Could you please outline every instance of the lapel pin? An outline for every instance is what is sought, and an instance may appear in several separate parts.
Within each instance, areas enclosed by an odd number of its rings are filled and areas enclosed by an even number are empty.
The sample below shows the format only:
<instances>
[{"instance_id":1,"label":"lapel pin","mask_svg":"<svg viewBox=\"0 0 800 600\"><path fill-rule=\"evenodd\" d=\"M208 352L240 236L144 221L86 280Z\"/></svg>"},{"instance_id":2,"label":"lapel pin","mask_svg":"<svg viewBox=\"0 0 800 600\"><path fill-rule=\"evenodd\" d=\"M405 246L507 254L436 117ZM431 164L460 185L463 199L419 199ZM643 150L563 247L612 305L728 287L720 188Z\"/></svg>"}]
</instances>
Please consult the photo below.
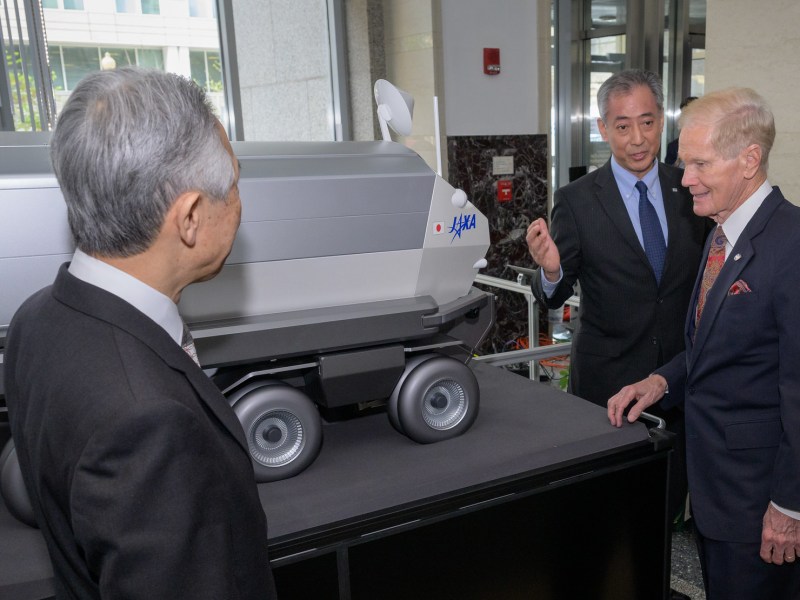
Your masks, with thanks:
<instances>
[{"instance_id":1,"label":"lapel pin","mask_svg":"<svg viewBox=\"0 0 800 600\"><path fill-rule=\"evenodd\" d=\"M741 259L741 254L737 253L734 257L734 261L737 261Z\"/></svg>"},{"instance_id":2,"label":"lapel pin","mask_svg":"<svg viewBox=\"0 0 800 600\"><path fill-rule=\"evenodd\" d=\"M672 188L672 192L677 193L678 189L676 188Z\"/></svg>"}]
</instances>

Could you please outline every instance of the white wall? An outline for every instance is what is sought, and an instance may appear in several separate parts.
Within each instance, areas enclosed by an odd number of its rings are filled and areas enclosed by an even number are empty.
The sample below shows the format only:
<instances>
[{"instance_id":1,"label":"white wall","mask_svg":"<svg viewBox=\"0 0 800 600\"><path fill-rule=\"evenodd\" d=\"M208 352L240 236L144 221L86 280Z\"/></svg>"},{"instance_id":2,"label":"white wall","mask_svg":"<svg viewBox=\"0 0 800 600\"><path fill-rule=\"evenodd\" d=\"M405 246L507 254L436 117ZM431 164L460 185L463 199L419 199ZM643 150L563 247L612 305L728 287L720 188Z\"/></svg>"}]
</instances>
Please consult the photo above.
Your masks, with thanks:
<instances>
[{"instance_id":1,"label":"white wall","mask_svg":"<svg viewBox=\"0 0 800 600\"><path fill-rule=\"evenodd\" d=\"M800 36L797 29L800 24L800 3L796 0L771 0L767 3L744 0L707 0L705 91L712 91L734 86L751 87L764 97L770 105L775 116L777 133L776 142L770 156L769 169L769 182L779 186L786 197L796 204L800 204L800 172L797 167L800 160L800 146L797 142L800 131L800 113L797 106L800 90Z\"/></svg>"},{"instance_id":2,"label":"white wall","mask_svg":"<svg viewBox=\"0 0 800 600\"><path fill-rule=\"evenodd\" d=\"M442 46L444 73L444 110L446 114L445 132L448 136L469 135L499 135L547 133L550 124L540 122L540 102L549 104L547 95L540 95L539 85L540 69L547 68L539 58L539 30L537 0L441 0ZM501 70L500 75L484 75L483 70L483 47L500 48Z\"/></svg>"},{"instance_id":3,"label":"white wall","mask_svg":"<svg viewBox=\"0 0 800 600\"><path fill-rule=\"evenodd\" d=\"M431 0L382 0L386 73L388 80L413 96L415 101L411 136L399 136L393 133L393 138L418 153L432 169L436 168L435 130L434 123L433 98L436 94L434 32L432 5Z\"/></svg>"}]
</instances>

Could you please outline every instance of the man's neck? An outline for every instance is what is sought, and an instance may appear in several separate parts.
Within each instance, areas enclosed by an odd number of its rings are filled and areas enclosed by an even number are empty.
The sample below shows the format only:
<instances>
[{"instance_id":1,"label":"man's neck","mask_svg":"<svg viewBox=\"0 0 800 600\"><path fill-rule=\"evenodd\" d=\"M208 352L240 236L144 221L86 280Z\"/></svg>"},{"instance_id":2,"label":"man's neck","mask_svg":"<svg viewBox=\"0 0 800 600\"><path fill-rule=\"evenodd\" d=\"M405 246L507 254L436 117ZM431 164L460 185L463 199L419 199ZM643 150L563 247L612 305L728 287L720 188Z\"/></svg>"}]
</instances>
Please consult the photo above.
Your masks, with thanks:
<instances>
[{"instance_id":1,"label":"man's neck","mask_svg":"<svg viewBox=\"0 0 800 600\"><path fill-rule=\"evenodd\" d=\"M93 257L126 273L170 298L177 304L180 299L181 292L186 285L180 285L179 270L175 268L172 272L165 268L157 253L151 249L129 257L108 257L93 255Z\"/></svg>"}]
</instances>

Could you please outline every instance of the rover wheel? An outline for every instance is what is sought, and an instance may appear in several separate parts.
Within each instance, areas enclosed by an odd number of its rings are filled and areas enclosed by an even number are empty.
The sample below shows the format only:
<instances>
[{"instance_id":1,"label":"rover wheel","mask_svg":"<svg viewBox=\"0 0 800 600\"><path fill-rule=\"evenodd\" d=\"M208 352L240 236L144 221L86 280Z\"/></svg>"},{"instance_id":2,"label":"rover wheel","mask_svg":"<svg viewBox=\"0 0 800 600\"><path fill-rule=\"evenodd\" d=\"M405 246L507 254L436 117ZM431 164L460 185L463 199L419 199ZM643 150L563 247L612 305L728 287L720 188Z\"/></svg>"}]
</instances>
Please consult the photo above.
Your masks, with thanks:
<instances>
[{"instance_id":1,"label":"rover wheel","mask_svg":"<svg viewBox=\"0 0 800 600\"><path fill-rule=\"evenodd\" d=\"M0 455L0 493L10 513L20 521L32 527L37 527L29 496L25 487L13 440L9 440Z\"/></svg>"},{"instance_id":2,"label":"rover wheel","mask_svg":"<svg viewBox=\"0 0 800 600\"><path fill-rule=\"evenodd\" d=\"M257 482L267 482L290 478L300 473L314 461L319 452L322 441L322 429L321 418L315 405L304 393L288 385L277 382L257 381L233 392L228 399L244 430L254 469Z\"/></svg>"},{"instance_id":3,"label":"rover wheel","mask_svg":"<svg viewBox=\"0 0 800 600\"><path fill-rule=\"evenodd\" d=\"M394 427L415 441L421 443L432 443L460 435L470 428L476 419L479 407L479 388L473 372L458 360L440 355L427 355L410 360L406 370L389 399L388 415Z\"/></svg>"}]
</instances>

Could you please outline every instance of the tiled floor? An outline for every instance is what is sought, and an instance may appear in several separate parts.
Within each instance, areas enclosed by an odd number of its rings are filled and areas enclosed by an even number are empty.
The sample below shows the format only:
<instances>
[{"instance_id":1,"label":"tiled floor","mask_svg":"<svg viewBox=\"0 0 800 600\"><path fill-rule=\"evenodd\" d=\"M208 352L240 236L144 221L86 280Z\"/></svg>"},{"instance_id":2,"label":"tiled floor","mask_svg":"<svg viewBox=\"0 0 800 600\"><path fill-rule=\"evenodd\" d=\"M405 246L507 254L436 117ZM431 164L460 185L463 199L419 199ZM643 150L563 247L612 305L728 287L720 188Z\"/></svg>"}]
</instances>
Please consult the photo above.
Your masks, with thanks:
<instances>
[{"instance_id":1,"label":"tiled floor","mask_svg":"<svg viewBox=\"0 0 800 600\"><path fill-rule=\"evenodd\" d=\"M705 600L705 594L703 590L702 576L695 543L690 526L685 531L672 533L672 552L671 557L672 565L671 588L688 595L692 600Z\"/></svg>"}]
</instances>

